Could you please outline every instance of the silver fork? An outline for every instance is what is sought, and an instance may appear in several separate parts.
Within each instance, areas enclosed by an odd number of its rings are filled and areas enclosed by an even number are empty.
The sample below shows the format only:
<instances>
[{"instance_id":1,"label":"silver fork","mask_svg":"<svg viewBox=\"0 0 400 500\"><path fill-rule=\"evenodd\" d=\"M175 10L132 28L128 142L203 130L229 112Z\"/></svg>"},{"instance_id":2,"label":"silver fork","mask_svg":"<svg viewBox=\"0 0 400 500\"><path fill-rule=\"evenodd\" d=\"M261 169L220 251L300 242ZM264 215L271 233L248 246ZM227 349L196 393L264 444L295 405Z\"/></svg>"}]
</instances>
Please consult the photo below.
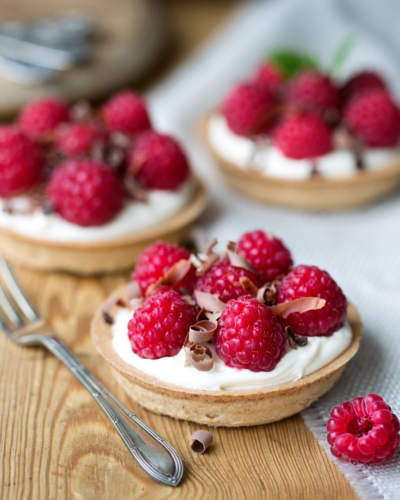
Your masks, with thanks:
<instances>
[{"instance_id":1,"label":"silver fork","mask_svg":"<svg viewBox=\"0 0 400 500\"><path fill-rule=\"evenodd\" d=\"M57 337L52 335L43 319L38 316L18 284L11 270L0 253L0 274L6 286L6 292L0 284L0 305L3 311L0 315L0 328L9 340L23 346L34 346L41 345L53 353L78 379L86 388L105 412L133 457L147 474L160 483L175 487L179 484L183 474L183 465L179 455L171 445L115 398L80 362Z\"/></svg>"}]
</instances>

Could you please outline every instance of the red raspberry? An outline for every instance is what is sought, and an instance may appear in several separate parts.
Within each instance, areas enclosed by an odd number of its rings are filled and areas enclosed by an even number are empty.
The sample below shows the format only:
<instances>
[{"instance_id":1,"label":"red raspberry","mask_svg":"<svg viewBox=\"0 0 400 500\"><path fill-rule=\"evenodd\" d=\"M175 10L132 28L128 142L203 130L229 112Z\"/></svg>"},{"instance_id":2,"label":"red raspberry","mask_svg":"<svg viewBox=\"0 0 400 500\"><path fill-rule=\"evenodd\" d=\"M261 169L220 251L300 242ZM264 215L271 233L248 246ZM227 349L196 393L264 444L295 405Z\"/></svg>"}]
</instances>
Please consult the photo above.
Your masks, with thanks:
<instances>
[{"instance_id":1,"label":"red raspberry","mask_svg":"<svg viewBox=\"0 0 400 500\"><path fill-rule=\"evenodd\" d=\"M293 332L300 335L313 336L330 336L344 325L347 313L347 303L346 298L336 283L326 271L320 270L317 266L299 265L287 276L283 279L278 290L278 304L305 297L318 297L326 300L325 306L318 310L311 310L304 313L291 313L286 319L279 317L283 327L290 326Z\"/></svg>"},{"instance_id":2,"label":"red raspberry","mask_svg":"<svg viewBox=\"0 0 400 500\"><path fill-rule=\"evenodd\" d=\"M133 317L128 324L128 336L131 342L132 349L134 353L143 358L154 359L170 356L175 356L181 349L190 327L195 322L196 316L196 312L195 308L191 306L175 291L169 289L169 291L157 293L145 301L142 307L136 310Z\"/></svg>"},{"instance_id":3,"label":"red raspberry","mask_svg":"<svg viewBox=\"0 0 400 500\"><path fill-rule=\"evenodd\" d=\"M355 75L346 82L341 89L340 94L341 92L342 101L347 101L351 98L363 92L368 91L374 89L386 90L386 86L381 76L373 72L368 71L364 71Z\"/></svg>"},{"instance_id":4,"label":"red raspberry","mask_svg":"<svg viewBox=\"0 0 400 500\"><path fill-rule=\"evenodd\" d=\"M339 104L339 91L329 76L317 72L313 70L305 70L298 75L293 81L288 92L288 101L303 110L316 113L322 115L327 111L337 111Z\"/></svg>"},{"instance_id":5,"label":"red raspberry","mask_svg":"<svg viewBox=\"0 0 400 500\"><path fill-rule=\"evenodd\" d=\"M273 62L269 61L264 61L258 66L255 77L255 81L261 85L265 86L273 95L279 92L285 80L285 76L279 68Z\"/></svg>"},{"instance_id":6,"label":"red raspberry","mask_svg":"<svg viewBox=\"0 0 400 500\"><path fill-rule=\"evenodd\" d=\"M245 368L255 372L264 371L272 371L285 353L286 337L275 315L270 308L248 295L244 295L228 302L222 314L214 341L216 352L228 366L239 368Z\"/></svg>"},{"instance_id":7,"label":"red raspberry","mask_svg":"<svg viewBox=\"0 0 400 500\"><path fill-rule=\"evenodd\" d=\"M399 432L400 426L398 417L392 412L390 406L385 403L382 397L376 394L370 394L364 397L357 397L351 402L346 402L334 407L331 411L327 426L328 435L327 439L333 455L346 461L357 463L379 463L391 459L394 455L399 445Z\"/></svg>"},{"instance_id":8,"label":"red raspberry","mask_svg":"<svg viewBox=\"0 0 400 500\"><path fill-rule=\"evenodd\" d=\"M269 127L272 113L275 105L275 101L271 94L264 86L257 83L242 83L233 88L227 95L224 100L222 106L222 111L227 121L229 128L235 133L242 136L253 136L265 132Z\"/></svg>"},{"instance_id":9,"label":"red raspberry","mask_svg":"<svg viewBox=\"0 0 400 500\"><path fill-rule=\"evenodd\" d=\"M144 297L149 286L157 282L164 277L169 269L180 260L186 260L190 258L189 252L185 249L173 244L165 242L159 242L146 248L146 250L139 255L136 266L132 274L132 279L138 282ZM175 290L182 288L186 289L190 294L194 291L195 277L195 269L193 265L191 270L182 282L177 283L174 287Z\"/></svg>"},{"instance_id":10,"label":"red raspberry","mask_svg":"<svg viewBox=\"0 0 400 500\"><path fill-rule=\"evenodd\" d=\"M374 89L355 96L348 104L345 108L343 114L344 122L350 131L367 145L375 147L389 147L393 146L398 142L400 134L400 111L387 92L379 89Z\"/></svg>"},{"instance_id":11,"label":"red raspberry","mask_svg":"<svg viewBox=\"0 0 400 500\"><path fill-rule=\"evenodd\" d=\"M14 195L21 191L29 188L39 181L41 176L42 170L44 164L40 145L36 143L16 128L11 126L4 126L0 128L0 196L5 197Z\"/></svg>"},{"instance_id":12,"label":"red raspberry","mask_svg":"<svg viewBox=\"0 0 400 500\"><path fill-rule=\"evenodd\" d=\"M105 133L97 123L77 123L68 125L60 130L57 143L60 150L66 155L71 157L84 155L89 153L92 147L96 141L102 140L106 137Z\"/></svg>"},{"instance_id":13,"label":"red raspberry","mask_svg":"<svg viewBox=\"0 0 400 500\"><path fill-rule=\"evenodd\" d=\"M259 284L257 276L253 272L240 267L236 267L230 264L229 258L225 258L215 264L202 276L197 279L196 286L196 290L216 295L222 302L227 303L229 300L238 298L246 293L243 288L241 282L239 281L241 277L246 277L257 286Z\"/></svg>"},{"instance_id":14,"label":"red raspberry","mask_svg":"<svg viewBox=\"0 0 400 500\"><path fill-rule=\"evenodd\" d=\"M190 171L187 159L180 145L174 139L167 135L160 134L153 131L149 131L140 135L134 145L129 155L129 162L131 171L143 186L147 188L165 190L175 190L188 178Z\"/></svg>"},{"instance_id":15,"label":"red raspberry","mask_svg":"<svg viewBox=\"0 0 400 500\"><path fill-rule=\"evenodd\" d=\"M237 245L237 252L249 262L259 273L262 283L272 281L289 273L293 263L290 253L281 240L260 230L257 230L243 234Z\"/></svg>"},{"instance_id":16,"label":"red raspberry","mask_svg":"<svg viewBox=\"0 0 400 500\"><path fill-rule=\"evenodd\" d=\"M332 149L332 144L331 131L323 120L317 116L313 115L291 116L282 121L275 131L274 136L274 140L275 144L285 156L294 159L309 159L324 155Z\"/></svg>"},{"instance_id":17,"label":"red raspberry","mask_svg":"<svg viewBox=\"0 0 400 500\"><path fill-rule=\"evenodd\" d=\"M124 90L113 96L104 106L102 110L102 115L105 122L109 129L132 135L151 128L151 125L146 106L140 95L130 90Z\"/></svg>"},{"instance_id":18,"label":"red raspberry","mask_svg":"<svg viewBox=\"0 0 400 500\"><path fill-rule=\"evenodd\" d=\"M51 97L40 99L27 105L23 110L18 120L20 128L27 134L34 138L42 138L53 131L57 125L68 121L69 117L69 110L67 104L60 99Z\"/></svg>"},{"instance_id":19,"label":"red raspberry","mask_svg":"<svg viewBox=\"0 0 400 500\"><path fill-rule=\"evenodd\" d=\"M104 164L88 160L86 161L71 161L58 168L54 173L48 185L48 195L55 208L65 220L81 226L90 226L103 225L114 217L122 208L125 194L122 182L112 168Z\"/></svg>"}]
</instances>

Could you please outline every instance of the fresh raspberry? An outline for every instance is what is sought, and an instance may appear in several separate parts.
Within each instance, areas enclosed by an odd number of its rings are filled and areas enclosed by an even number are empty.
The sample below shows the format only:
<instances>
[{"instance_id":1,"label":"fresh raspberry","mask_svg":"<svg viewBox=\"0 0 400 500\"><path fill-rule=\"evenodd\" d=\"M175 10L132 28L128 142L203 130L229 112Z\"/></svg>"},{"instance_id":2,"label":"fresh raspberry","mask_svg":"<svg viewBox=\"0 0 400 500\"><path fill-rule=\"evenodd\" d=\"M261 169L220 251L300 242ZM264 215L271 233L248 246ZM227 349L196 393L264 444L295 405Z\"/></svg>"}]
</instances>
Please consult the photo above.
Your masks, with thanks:
<instances>
[{"instance_id":1,"label":"fresh raspberry","mask_svg":"<svg viewBox=\"0 0 400 500\"><path fill-rule=\"evenodd\" d=\"M148 131L140 135L134 145L128 157L128 161L130 166L130 170L144 187L153 189L168 190L175 190L188 178L190 171L187 159L179 143L169 136L152 131Z\"/></svg>"},{"instance_id":2,"label":"fresh raspberry","mask_svg":"<svg viewBox=\"0 0 400 500\"><path fill-rule=\"evenodd\" d=\"M317 310L311 310L304 313L295 313L289 314L287 318L280 317L280 321L284 327L289 326L293 332L300 335L313 336L329 336L342 327L345 321L347 312L347 303L346 298L337 284L326 271L320 270L317 266L299 265L287 276L283 279L278 290L278 304L306 297L318 297L326 300L325 306Z\"/></svg>"},{"instance_id":3,"label":"fresh raspberry","mask_svg":"<svg viewBox=\"0 0 400 500\"><path fill-rule=\"evenodd\" d=\"M169 291L157 293L146 300L142 307L135 311L133 317L128 324L128 336L130 340L133 352L142 358L155 359L171 356L175 356L181 349L187 334L191 325L195 324L196 312L195 308L191 306L175 291L169 289Z\"/></svg>"},{"instance_id":4,"label":"fresh raspberry","mask_svg":"<svg viewBox=\"0 0 400 500\"><path fill-rule=\"evenodd\" d=\"M327 112L332 111L337 111L339 106L339 91L329 76L317 72L312 70L305 70L298 75L293 81L288 92L288 101L303 110L323 115Z\"/></svg>"},{"instance_id":5,"label":"fresh raspberry","mask_svg":"<svg viewBox=\"0 0 400 500\"><path fill-rule=\"evenodd\" d=\"M67 105L63 100L56 98L50 97L37 100L27 105L23 110L18 120L20 128L28 135L34 138L43 138L50 133L60 124L68 121L69 117L69 110Z\"/></svg>"},{"instance_id":6,"label":"fresh raspberry","mask_svg":"<svg viewBox=\"0 0 400 500\"><path fill-rule=\"evenodd\" d=\"M222 106L222 112L226 119L229 127L232 131L238 135L245 136L253 136L267 131L270 125L271 117L275 106L275 101L271 94L264 86L257 83L242 83L230 90L224 100Z\"/></svg>"},{"instance_id":7,"label":"fresh raspberry","mask_svg":"<svg viewBox=\"0 0 400 500\"><path fill-rule=\"evenodd\" d=\"M279 68L271 61L263 61L258 67L255 76L255 81L261 85L265 86L271 93L273 95L279 93L280 90L285 81L285 76Z\"/></svg>"},{"instance_id":8,"label":"fresh raspberry","mask_svg":"<svg viewBox=\"0 0 400 500\"><path fill-rule=\"evenodd\" d=\"M242 235L237 244L237 252L249 262L259 273L262 283L272 281L289 273L293 264L290 252L285 246L281 240L261 230L254 230L256 231L246 233Z\"/></svg>"},{"instance_id":9,"label":"fresh raspberry","mask_svg":"<svg viewBox=\"0 0 400 500\"><path fill-rule=\"evenodd\" d=\"M103 225L114 217L122 208L125 194L122 182L112 168L105 164L87 160L88 161L70 161L57 169L50 180L48 187L48 195L55 208L65 220L81 226L90 226Z\"/></svg>"},{"instance_id":10,"label":"fresh raspberry","mask_svg":"<svg viewBox=\"0 0 400 500\"><path fill-rule=\"evenodd\" d=\"M343 112L344 123L350 131L368 146L377 147L389 147L393 146L398 142L400 134L400 111L387 92L379 89L375 89L358 94L348 103Z\"/></svg>"},{"instance_id":11,"label":"fresh raspberry","mask_svg":"<svg viewBox=\"0 0 400 500\"><path fill-rule=\"evenodd\" d=\"M21 191L29 188L40 180L41 175L44 164L40 145L36 143L16 128L11 126L4 126L0 128L0 196L5 197L11 196Z\"/></svg>"},{"instance_id":12,"label":"fresh raspberry","mask_svg":"<svg viewBox=\"0 0 400 500\"><path fill-rule=\"evenodd\" d=\"M324 155L332 149L332 142L331 131L324 121L316 115L300 115L290 116L281 122L274 132L274 141L276 145L286 157L299 160L302 159L309 159Z\"/></svg>"},{"instance_id":13,"label":"fresh raspberry","mask_svg":"<svg viewBox=\"0 0 400 500\"><path fill-rule=\"evenodd\" d=\"M165 242L159 242L146 248L146 250L139 255L136 266L132 274L132 279L138 282L144 297L149 286L157 282L166 275L167 271L175 264L181 260L188 260L190 256L189 252L185 249L173 244ZM184 289L191 293L193 293L195 281L195 269L193 265L191 270L182 282L177 283L174 287L175 290Z\"/></svg>"},{"instance_id":14,"label":"fresh raspberry","mask_svg":"<svg viewBox=\"0 0 400 500\"><path fill-rule=\"evenodd\" d=\"M67 156L72 157L84 155L89 153L93 145L98 141L104 140L106 136L105 133L97 123L77 123L67 125L60 130L57 144L60 150Z\"/></svg>"},{"instance_id":15,"label":"fresh raspberry","mask_svg":"<svg viewBox=\"0 0 400 500\"><path fill-rule=\"evenodd\" d=\"M239 368L245 368L255 372L264 371L272 371L285 353L286 337L275 315L270 308L248 295L244 295L237 299L230 300L222 313L217 332L214 338L214 343L217 353L228 366Z\"/></svg>"},{"instance_id":16,"label":"fresh raspberry","mask_svg":"<svg viewBox=\"0 0 400 500\"><path fill-rule=\"evenodd\" d=\"M222 302L226 303L230 300L239 298L241 296L246 294L240 281L240 277L246 277L257 286L259 283L258 278L255 273L240 267L236 267L230 264L229 258L225 258L213 265L204 275L199 277L196 283L196 290L216 295Z\"/></svg>"},{"instance_id":17,"label":"fresh raspberry","mask_svg":"<svg viewBox=\"0 0 400 500\"><path fill-rule=\"evenodd\" d=\"M385 403L382 397L376 394L369 394L364 397L357 397L351 402L346 402L334 407L331 411L327 426L328 435L327 439L333 455L346 461L356 463L379 463L391 459L394 455L399 445L399 432L400 426L398 417L392 412L390 406Z\"/></svg>"},{"instance_id":18,"label":"fresh raspberry","mask_svg":"<svg viewBox=\"0 0 400 500\"><path fill-rule=\"evenodd\" d=\"M129 90L124 90L113 96L104 106L102 110L102 115L105 122L109 129L132 135L151 128L150 120L145 103L139 94Z\"/></svg>"},{"instance_id":19,"label":"fresh raspberry","mask_svg":"<svg viewBox=\"0 0 400 500\"><path fill-rule=\"evenodd\" d=\"M386 86L381 76L374 72L368 71L364 71L355 75L348 80L343 86L340 91L342 101L347 101L351 98L363 92L368 91L374 89L386 90Z\"/></svg>"}]
</instances>

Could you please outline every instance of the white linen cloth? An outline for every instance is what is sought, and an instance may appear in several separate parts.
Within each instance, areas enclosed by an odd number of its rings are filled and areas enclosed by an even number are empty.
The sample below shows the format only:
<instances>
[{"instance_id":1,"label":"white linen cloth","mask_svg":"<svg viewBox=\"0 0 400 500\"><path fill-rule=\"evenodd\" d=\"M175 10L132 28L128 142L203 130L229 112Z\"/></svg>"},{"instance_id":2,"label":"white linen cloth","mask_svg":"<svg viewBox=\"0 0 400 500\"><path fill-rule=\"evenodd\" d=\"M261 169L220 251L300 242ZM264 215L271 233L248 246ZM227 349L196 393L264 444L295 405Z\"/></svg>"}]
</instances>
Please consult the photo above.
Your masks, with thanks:
<instances>
[{"instance_id":1,"label":"white linen cloth","mask_svg":"<svg viewBox=\"0 0 400 500\"><path fill-rule=\"evenodd\" d=\"M356 466L339 461L330 454L326 439L325 424L332 406L372 392L379 393L400 414L400 194L376 204L350 211L335 213L309 213L263 205L245 198L226 187L217 172L214 161L201 144L197 129L200 120L212 107L217 105L225 91L239 79L246 79L262 57L274 48L295 47L315 53L324 66L328 67L335 51L346 36L355 35L357 42L343 67L342 76L346 76L359 69L374 68L386 77L395 96L400 99L400 3L396 0L280 0L262 1L253 0L242 5L228 24L206 45L154 89L148 96L156 127L179 136L188 151L194 168L210 187L211 205L200 223L206 239L216 235L221 243L237 238L246 230L264 228L282 238L292 251L295 263L314 264L329 271L351 301L359 308L365 327L365 332L359 353L349 365L340 382L311 408L302 412L302 416L332 460L336 462L363 499L400 499L400 454L387 464L368 466Z\"/></svg>"}]
</instances>

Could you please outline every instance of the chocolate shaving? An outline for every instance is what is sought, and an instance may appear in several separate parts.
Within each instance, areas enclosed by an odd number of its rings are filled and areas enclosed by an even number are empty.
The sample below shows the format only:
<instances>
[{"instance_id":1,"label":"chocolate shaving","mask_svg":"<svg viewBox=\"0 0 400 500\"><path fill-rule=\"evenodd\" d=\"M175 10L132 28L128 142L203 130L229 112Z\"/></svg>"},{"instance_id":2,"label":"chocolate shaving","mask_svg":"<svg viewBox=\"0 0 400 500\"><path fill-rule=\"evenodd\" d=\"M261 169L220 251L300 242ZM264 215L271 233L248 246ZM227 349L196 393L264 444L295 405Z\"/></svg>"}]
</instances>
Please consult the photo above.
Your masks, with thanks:
<instances>
[{"instance_id":1,"label":"chocolate shaving","mask_svg":"<svg viewBox=\"0 0 400 500\"><path fill-rule=\"evenodd\" d=\"M201 320L191 327L189 330L188 338L189 342L197 343L203 343L208 341L212 339L219 324L215 321L205 320Z\"/></svg>"},{"instance_id":2,"label":"chocolate shaving","mask_svg":"<svg viewBox=\"0 0 400 500\"><path fill-rule=\"evenodd\" d=\"M125 175L123 182L126 189L130 196L134 199L141 202L147 202L148 198L148 191L141 186L131 175Z\"/></svg>"},{"instance_id":3,"label":"chocolate shaving","mask_svg":"<svg viewBox=\"0 0 400 500\"><path fill-rule=\"evenodd\" d=\"M189 344L188 341L185 341L184 348L187 363L190 363L193 367L199 371L209 371L213 368L214 362L214 357L213 353L209 347L203 344ZM206 355L208 358L207 360Z\"/></svg>"},{"instance_id":4,"label":"chocolate shaving","mask_svg":"<svg viewBox=\"0 0 400 500\"><path fill-rule=\"evenodd\" d=\"M206 292L202 292L197 290L196 289L194 293L198 306L205 310L205 314L207 318L211 320L215 320L219 319L226 305L215 295Z\"/></svg>"},{"instance_id":5,"label":"chocolate shaving","mask_svg":"<svg viewBox=\"0 0 400 500\"><path fill-rule=\"evenodd\" d=\"M259 290L257 286L250 280L246 277L241 276L243 277L238 278L245 292L255 298L257 297L258 299L258 294Z\"/></svg>"},{"instance_id":6,"label":"chocolate shaving","mask_svg":"<svg viewBox=\"0 0 400 500\"><path fill-rule=\"evenodd\" d=\"M213 442L213 436L210 432L202 430L197 430L199 431L194 432L190 438L192 441L191 445L191 449L197 454L203 454Z\"/></svg>"},{"instance_id":7,"label":"chocolate shaving","mask_svg":"<svg viewBox=\"0 0 400 500\"><path fill-rule=\"evenodd\" d=\"M270 306L271 310L278 316L282 316L284 318L288 317L291 313L304 313L311 310L316 310L320 309L325 306L327 300L316 297L305 297L273 306Z\"/></svg>"},{"instance_id":8,"label":"chocolate shaving","mask_svg":"<svg viewBox=\"0 0 400 500\"><path fill-rule=\"evenodd\" d=\"M192 265L190 259L182 259L174 264L160 280L153 284L149 286L146 292L147 297L151 296L155 291L164 286L172 287L182 281L187 275L191 269Z\"/></svg>"},{"instance_id":9,"label":"chocolate shaving","mask_svg":"<svg viewBox=\"0 0 400 500\"><path fill-rule=\"evenodd\" d=\"M273 305L276 303L277 295L277 286L275 280L274 282L270 282L268 283L258 290L257 297L258 300L263 303L269 306Z\"/></svg>"},{"instance_id":10,"label":"chocolate shaving","mask_svg":"<svg viewBox=\"0 0 400 500\"><path fill-rule=\"evenodd\" d=\"M303 347L308 344L308 338L305 336L295 334L289 326L288 325L285 329L285 333L287 337L290 347L296 350L298 346Z\"/></svg>"},{"instance_id":11,"label":"chocolate shaving","mask_svg":"<svg viewBox=\"0 0 400 500\"><path fill-rule=\"evenodd\" d=\"M126 285L126 293L128 301L130 303L131 299L140 298L142 297L141 291L139 283L135 280L133 281L132 281Z\"/></svg>"},{"instance_id":12,"label":"chocolate shaving","mask_svg":"<svg viewBox=\"0 0 400 500\"><path fill-rule=\"evenodd\" d=\"M214 236L208 243L205 250L205 258L200 264L197 268L196 273L197 276L201 276L205 274L209 269L221 259L221 256L212 249L216 246L218 242Z\"/></svg>"},{"instance_id":13,"label":"chocolate shaving","mask_svg":"<svg viewBox=\"0 0 400 500\"><path fill-rule=\"evenodd\" d=\"M185 294L181 296L182 299L186 301L189 305L194 306L196 306L196 302L191 295L187 294Z\"/></svg>"},{"instance_id":14,"label":"chocolate shaving","mask_svg":"<svg viewBox=\"0 0 400 500\"><path fill-rule=\"evenodd\" d=\"M104 311L103 312L103 319L107 324L112 325L114 321L110 314Z\"/></svg>"},{"instance_id":15,"label":"chocolate shaving","mask_svg":"<svg viewBox=\"0 0 400 500\"><path fill-rule=\"evenodd\" d=\"M227 247L227 252L229 260L232 266L242 268L257 274L257 272L250 263L236 252L237 243L229 241Z\"/></svg>"},{"instance_id":16,"label":"chocolate shaving","mask_svg":"<svg viewBox=\"0 0 400 500\"><path fill-rule=\"evenodd\" d=\"M141 298L133 298L129 301L129 305L132 310L135 311L143 306L144 299L140 297Z\"/></svg>"}]
</instances>

